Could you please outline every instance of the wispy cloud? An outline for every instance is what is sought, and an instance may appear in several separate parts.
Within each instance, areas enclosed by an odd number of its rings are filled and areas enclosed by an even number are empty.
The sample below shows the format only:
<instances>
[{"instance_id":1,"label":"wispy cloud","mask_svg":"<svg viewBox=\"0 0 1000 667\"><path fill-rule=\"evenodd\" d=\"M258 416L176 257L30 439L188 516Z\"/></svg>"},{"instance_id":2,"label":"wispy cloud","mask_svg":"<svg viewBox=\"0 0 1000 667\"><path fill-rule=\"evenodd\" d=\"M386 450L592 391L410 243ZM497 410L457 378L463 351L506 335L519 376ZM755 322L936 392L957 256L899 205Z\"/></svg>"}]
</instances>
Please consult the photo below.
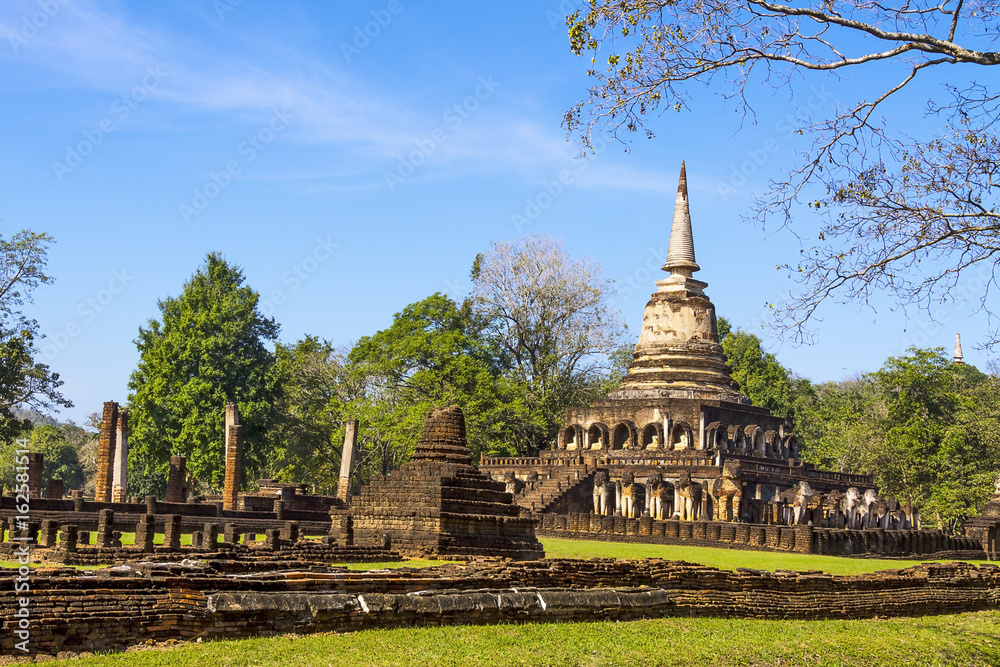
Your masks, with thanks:
<instances>
[{"instance_id":1,"label":"wispy cloud","mask_svg":"<svg viewBox=\"0 0 1000 667\"><path fill-rule=\"evenodd\" d=\"M144 24L123 5L70 0L20 50L0 48L0 61L10 61L59 75L65 86L118 93L132 86L146 68L155 64L170 71L169 81L150 93L150 103L172 104L190 113L171 114L169 131L177 131L179 123L189 122L195 130L203 125L204 114L231 119L234 126L257 126L277 109L292 109L297 120L285 136L291 141L328 147L343 161L349 156L352 169L331 169L312 174L257 174L256 178L313 180L307 188L376 189L385 187L384 176L438 128L447 130L447 139L439 144L410 183L447 179L472 174L514 173L533 181L573 167L577 148L558 130L529 119L512 98L504 99L504 82L499 82L499 91L462 116L462 123L449 125L449 112L469 99L480 83L474 79L452 99L438 98L430 101L410 95L408 104L398 92L382 90L337 63L326 63L266 34L234 34L219 26L213 17L192 12L192 20L202 23L203 33L180 34ZM653 190L670 189L669 179L601 158L579 178L579 187ZM37 12L39 5L29 0L14 0L0 8L0 35L19 30L21 21ZM211 35L223 35L228 42L216 44ZM322 183L328 177L339 182Z\"/></svg>"}]
</instances>

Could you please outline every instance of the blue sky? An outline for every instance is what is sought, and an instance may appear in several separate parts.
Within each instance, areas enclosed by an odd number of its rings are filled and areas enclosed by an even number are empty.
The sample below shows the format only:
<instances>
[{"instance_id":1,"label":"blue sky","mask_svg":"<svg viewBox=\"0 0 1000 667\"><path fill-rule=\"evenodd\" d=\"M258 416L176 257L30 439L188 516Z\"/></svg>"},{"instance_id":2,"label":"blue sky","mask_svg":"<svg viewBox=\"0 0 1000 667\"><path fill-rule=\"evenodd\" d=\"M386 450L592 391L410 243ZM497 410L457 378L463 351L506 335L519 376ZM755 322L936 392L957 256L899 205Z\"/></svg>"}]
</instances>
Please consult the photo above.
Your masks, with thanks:
<instances>
[{"instance_id":1,"label":"blue sky","mask_svg":"<svg viewBox=\"0 0 1000 667\"><path fill-rule=\"evenodd\" d=\"M369 0L348 3L193 0L166 3L7 0L0 10L0 230L7 237L23 227L55 236L47 267L57 282L39 290L30 311L46 335L44 357L65 381L64 393L77 404L61 416L81 421L106 400L127 400L127 381L139 358L133 342L140 326L158 313L156 300L175 295L211 250L241 266L289 343L312 333L344 345L389 325L393 312L436 291L464 296L472 259L492 242L540 232L561 238L568 253L595 258L620 289L616 299L634 333L664 258L680 162L687 161L697 258L720 316L762 335L784 364L813 380L837 379L876 368L910 344L950 347L961 330L969 362L986 365L972 346L986 334L987 321L960 299L940 306L937 323L918 309L902 313L876 302L877 313L851 304L824 307L817 344L806 347L783 346L759 329L768 302L781 297L792 284L775 266L799 253L797 240L741 222L755 192L794 164L796 113L822 113L872 79L802 80L790 96L759 90L756 125L727 108L711 89L695 90L691 112L669 112L654 120L655 140L636 139L630 152L611 142L583 161L560 125L563 113L586 93L588 61L569 53L562 17L570 1L488 3ZM929 83L923 83L895 108L924 104ZM553 184L565 170L573 182L560 188Z\"/></svg>"}]
</instances>

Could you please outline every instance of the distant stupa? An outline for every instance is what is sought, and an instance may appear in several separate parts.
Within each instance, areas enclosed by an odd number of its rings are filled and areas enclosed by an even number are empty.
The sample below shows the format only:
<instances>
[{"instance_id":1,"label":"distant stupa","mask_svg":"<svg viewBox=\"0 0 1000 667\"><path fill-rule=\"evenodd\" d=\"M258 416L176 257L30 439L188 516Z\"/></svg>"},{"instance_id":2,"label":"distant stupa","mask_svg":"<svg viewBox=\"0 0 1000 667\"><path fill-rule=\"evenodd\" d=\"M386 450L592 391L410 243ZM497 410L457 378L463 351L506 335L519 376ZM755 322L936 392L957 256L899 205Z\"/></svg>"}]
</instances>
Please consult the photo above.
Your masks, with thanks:
<instances>
[{"instance_id":1,"label":"distant stupa","mask_svg":"<svg viewBox=\"0 0 1000 667\"><path fill-rule=\"evenodd\" d=\"M960 333L956 333L955 340L954 354L953 359L953 363L958 364L964 364L964 359L962 347L961 342L961 337Z\"/></svg>"}]
</instances>

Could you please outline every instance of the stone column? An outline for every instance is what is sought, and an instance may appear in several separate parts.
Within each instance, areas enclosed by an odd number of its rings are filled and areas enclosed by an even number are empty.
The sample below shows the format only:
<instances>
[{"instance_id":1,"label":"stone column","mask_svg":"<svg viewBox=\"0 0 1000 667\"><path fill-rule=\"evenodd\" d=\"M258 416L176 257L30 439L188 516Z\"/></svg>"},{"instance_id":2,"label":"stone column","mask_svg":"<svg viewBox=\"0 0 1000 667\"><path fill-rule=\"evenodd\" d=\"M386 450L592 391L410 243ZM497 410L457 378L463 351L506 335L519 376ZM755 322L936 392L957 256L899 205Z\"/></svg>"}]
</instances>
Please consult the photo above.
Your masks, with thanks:
<instances>
[{"instance_id":1,"label":"stone column","mask_svg":"<svg viewBox=\"0 0 1000 667\"><path fill-rule=\"evenodd\" d=\"M184 485L186 474L186 457L175 455L171 456L166 493L165 501L169 503L183 503L186 499L186 489Z\"/></svg>"},{"instance_id":2,"label":"stone column","mask_svg":"<svg viewBox=\"0 0 1000 667\"><path fill-rule=\"evenodd\" d=\"M243 426L239 424L227 426L228 438L226 450L226 460L223 505L224 510L236 510L238 506L238 495L241 484L243 437ZM227 419L229 411L227 404Z\"/></svg>"},{"instance_id":3,"label":"stone column","mask_svg":"<svg viewBox=\"0 0 1000 667\"><path fill-rule=\"evenodd\" d=\"M57 541L58 523L54 520L46 519L41 522L41 531L39 545L43 547L52 548L56 547Z\"/></svg>"},{"instance_id":4,"label":"stone column","mask_svg":"<svg viewBox=\"0 0 1000 667\"><path fill-rule=\"evenodd\" d=\"M287 521L284 525L281 536L282 539L294 543L298 541L299 537L299 526L297 522Z\"/></svg>"},{"instance_id":5,"label":"stone column","mask_svg":"<svg viewBox=\"0 0 1000 667\"><path fill-rule=\"evenodd\" d=\"M281 545L280 534L280 529L268 529L264 532L266 536L264 546L266 550L278 551Z\"/></svg>"},{"instance_id":6,"label":"stone column","mask_svg":"<svg viewBox=\"0 0 1000 667\"><path fill-rule=\"evenodd\" d=\"M42 495L44 468L44 455L40 453L32 452L27 454L28 462L27 468L29 496L30 499L41 499Z\"/></svg>"},{"instance_id":7,"label":"stone column","mask_svg":"<svg viewBox=\"0 0 1000 667\"><path fill-rule=\"evenodd\" d=\"M203 536L203 548L209 551L218 551L218 526L214 523L206 523L204 527Z\"/></svg>"},{"instance_id":8,"label":"stone column","mask_svg":"<svg viewBox=\"0 0 1000 667\"><path fill-rule=\"evenodd\" d=\"M166 517L165 526L165 535L164 546L175 550L180 548L181 524L181 516L177 514Z\"/></svg>"},{"instance_id":9,"label":"stone column","mask_svg":"<svg viewBox=\"0 0 1000 667\"><path fill-rule=\"evenodd\" d=\"M114 529L114 512L109 509L103 509L99 511L97 545L100 548L111 548L113 539L112 533Z\"/></svg>"},{"instance_id":10,"label":"stone column","mask_svg":"<svg viewBox=\"0 0 1000 667\"><path fill-rule=\"evenodd\" d=\"M111 493L113 482L112 462L116 448L118 409L118 403L108 401L104 404L99 443L96 479L95 502L111 502Z\"/></svg>"},{"instance_id":11,"label":"stone column","mask_svg":"<svg viewBox=\"0 0 1000 667\"><path fill-rule=\"evenodd\" d=\"M78 544L78 525L67 524L61 526L60 544L62 549L69 553L76 552Z\"/></svg>"},{"instance_id":12,"label":"stone column","mask_svg":"<svg viewBox=\"0 0 1000 667\"><path fill-rule=\"evenodd\" d=\"M116 432L116 448L113 460L112 481L112 502L119 503L125 503L127 499L127 471L128 439L127 410L119 410Z\"/></svg>"},{"instance_id":13,"label":"stone column","mask_svg":"<svg viewBox=\"0 0 1000 667\"><path fill-rule=\"evenodd\" d=\"M154 545L155 527L155 516L151 513L142 516L136 526L135 533L135 545L141 548L144 553L153 553L155 549Z\"/></svg>"},{"instance_id":14,"label":"stone column","mask_svg":"<svg viewBox=\"0 0 1000 667\"><path fill-rule=\"evenodd\" d=\"M225 423L224 441L225 453L228 460L230 431L233 426L240 424L239 412L237 404L233 402L230 402L225 405L224 419Z\"/></svg>"},{"instance_id":15,"label":"stone column","mask_svg":"<svg viewBox=\"0 0 1000 667\"><path fill-rule=\"evenodd\" d=\"M341 469L338 484L337 497L346 504L350 502L351 492L352 473L356 454L357 442L357 432L358 420L352 419L346 421L346 428L341 460Z\"/></svg>"}]
</instances>

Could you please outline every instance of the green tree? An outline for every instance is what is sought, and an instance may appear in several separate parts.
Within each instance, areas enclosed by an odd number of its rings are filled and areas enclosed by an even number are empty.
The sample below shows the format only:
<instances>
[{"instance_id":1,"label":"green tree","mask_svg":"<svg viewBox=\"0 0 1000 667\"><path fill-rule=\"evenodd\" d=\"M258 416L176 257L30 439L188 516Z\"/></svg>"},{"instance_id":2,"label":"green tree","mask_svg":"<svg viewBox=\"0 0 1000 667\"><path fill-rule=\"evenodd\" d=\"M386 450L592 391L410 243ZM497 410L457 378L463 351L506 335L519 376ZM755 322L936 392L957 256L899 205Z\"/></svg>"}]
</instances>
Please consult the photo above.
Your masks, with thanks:
<instances>
[{"instance_id":1,"label":"green tree","mask_svg":"<svg viewBox=\"0 0 1000 667\"><path fill-rule=\"evenodd\" d=\"M66 490L78 488L84 481L83 470L78 457L78 449L67 440L66 434L62 427L47 425L37 425L30 432L29 447L32 451L43 454L44 458L43 480L54 479L62 479Z\"/></svg>"},{"instance_id":2,"label":"green tree","mask_svg":"<svg viewBox=\"0 0 1000 667\"><path fill-rule=\"evenodd\" d=\"M220 254L209 253L203 266L185 283L181 295L158 302L162 321L151 319L135 341L141 358L129 381L130 433L130 489L138 494L162 486L171 453L187 456L187 466L196 483L207 489L220 489L224 479L224 404L236 401L245 433L244 477L254 475L267 467L267 433L274 420L280 388L274 354L266 346L277 337L279 325L259 312L259 294L245 284L242 270L226 262Z\"/></svg>"},{"instance_id":3,"label":"green tree","mask_svg":"<svg viewBox=\"0 0 1000 667\"><path fill-rule=\"evenodd\" d=\"M739 384L742 392L751 399L753 405L770 409L777 416L789 418L795 417L791 388L791 377L789 371L781 365L773 354L764 352L760 338L742 330L733 331L729 322L724 318L718 318L718 329L722 347L732 371L732 376Z\"/></svg>"},{"instance_id":4,"label":"green tree","mask_svg":"<svg viewBox=\"0 0 1000 667\"><path fill-rule=\"evenodd\" d=\"M72 407L72 403L63 397L58 390L62 383L57 373L52 373L47 365L36 360L38 331L37 322L23 315L21 309L33 301L32 293L38 286L51 283L53 279L45 273L47 246L52 243L51 237L46 234L22 230L6 241L0 234L0 442L8 442L30 430L32 422L15 414L19 408L27 408L41 412L60 407Z\"/></svg>"},{"instance_id":5,"label":"green tree","mask_svg":"<svg viewBox=\"0 0 1000 667\"><path fill-rule=\"evenodd\" d=\"M426 413L431 407L454 404L465 410L469 444L475 455L524 452L526 444L516 426L524 421L525 405L498 360L498 351L483 335L482 326L467 303L460 306L444 295L437 293L421 301L410 305L395 315L390 328L359 340L348 356L353 369L368 379L368 391L353 403L356 409L371 401L372 406L385 405L379 424L379 433L393 435L380 441L395 440L408 457L419 436ZM362 434L368 427L362 422Z\"/></svg>"},{"instance_id":6,"label":"green tree","mask_svg":"<svg viewBox=\"0 0 1000 667\"><path fill-rule=\"evenodd\" d=\"M347 367L344 353L334 349L330 342L310 335L291 346L277 344L276 353L282 388L275 422L269 437L272 444L267 476L288 482L309 481L316 493L334 494L338 482L343 439L343 421L347 418L345 409L360 393L360 387Z\"/></svg>"},{"instance_id":7,"label":"green tree","mask_svg":"<svg viewBox=\"0 0 1000 667\"><path fill-rule=\"evenodd\" d=\"M814 385L808 378L793 377L791 387L794 421L793 430L799 442L800 457L825 469L841 472L868 472L859 467L862 446L866 439L865 431L866 409L870 387L868 382L861 378L839 382L826 382Z\"/></svg>"}]
</instances>

